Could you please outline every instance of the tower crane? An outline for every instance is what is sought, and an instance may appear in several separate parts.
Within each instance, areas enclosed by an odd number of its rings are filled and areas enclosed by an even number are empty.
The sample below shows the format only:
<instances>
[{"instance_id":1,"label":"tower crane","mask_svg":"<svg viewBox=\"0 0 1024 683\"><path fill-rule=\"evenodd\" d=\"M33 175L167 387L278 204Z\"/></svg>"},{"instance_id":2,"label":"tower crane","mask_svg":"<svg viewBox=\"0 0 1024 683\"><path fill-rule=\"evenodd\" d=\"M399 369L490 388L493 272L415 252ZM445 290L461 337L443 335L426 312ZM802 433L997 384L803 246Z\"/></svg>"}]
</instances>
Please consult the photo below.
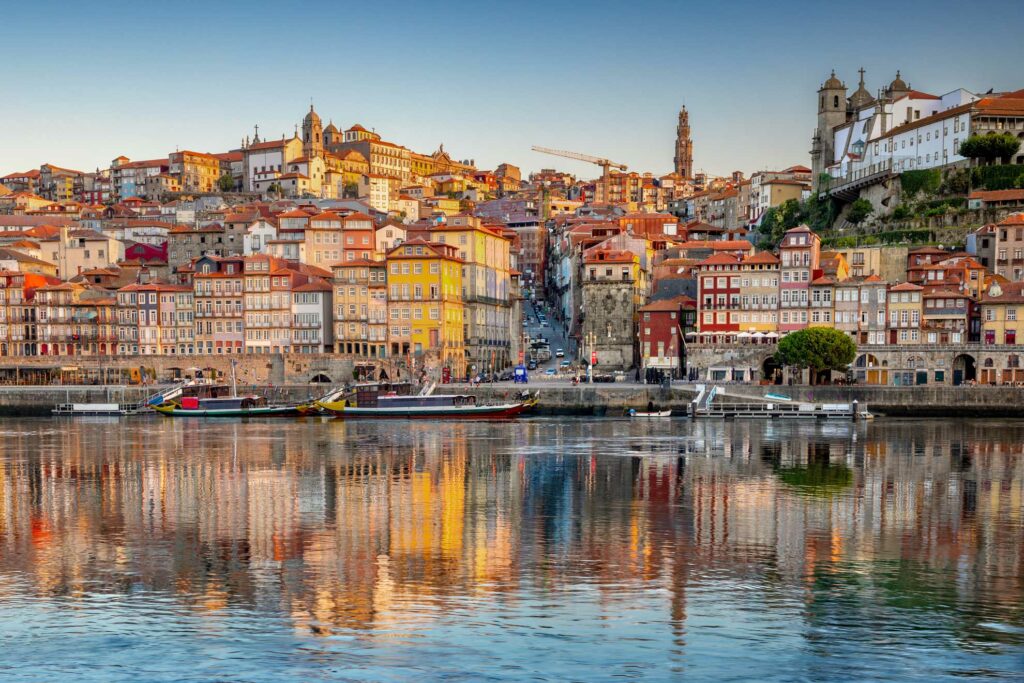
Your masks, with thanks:
<instances>
[{"instance_id":1,"label":"tower crane","mask_svg":"<svg viewBox=\"0 0 1024 683\"><path fill-rule=\"evenodd\" d=\"M624 171L628 168L626 164L614 162L607 159L570 151L554 149L537 146L532 146L532 150L534 151L590 163L600 166L602 170L601 183L604 202L609 202L609 190L608 186L609 178L609 169L614 168Z\"/></svg>"}]
</instances>

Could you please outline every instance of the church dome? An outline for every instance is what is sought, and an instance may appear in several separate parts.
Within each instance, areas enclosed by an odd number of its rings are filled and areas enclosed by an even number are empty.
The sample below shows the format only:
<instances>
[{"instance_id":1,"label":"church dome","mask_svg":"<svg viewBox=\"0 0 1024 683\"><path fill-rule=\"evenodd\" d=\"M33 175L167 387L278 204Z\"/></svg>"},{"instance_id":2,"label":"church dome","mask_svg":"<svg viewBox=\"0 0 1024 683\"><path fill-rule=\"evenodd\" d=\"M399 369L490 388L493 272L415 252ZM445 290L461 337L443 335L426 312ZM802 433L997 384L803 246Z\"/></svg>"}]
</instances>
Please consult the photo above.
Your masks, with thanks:
<instances>
[{"instance_id":1,"label":"church dome","mask_svg":"<svg viewBox=\"0 0 1024 683\"><path fill-rule=\"evenodd\" d=\"M873 96L866 90L864 79L864 70L860 69L860 79L858 88L850 97L850 104L853 109L859 109L865 106L872 104L874 100Z\"/></svg>"},{"instance_id":2,"label":"church dome","mask_svg":"<svg viewBox=\"0 0 1024 683\"><path fill-rule=\"evenodd\" d=\"M330 122L328 126L325 128L324 132L327 133L335 134L339 132L337 128L334 126L333 122Z\"/></svg>"},{"instance_id":3,"label":"church dome","mask_svg":"<svg viewBox=\"0 0 1024 683\"><path fill-rule=\"evenodd\" d=\"M309 113L305 116L304 120L304 124L313 123L315 122L318 126L321 122L319 115L314 111L313 105L311 104Z\"/></svg>"},{"instance_id":4,"label":"church dome","mask_svg":"<svg viewBox=\"0 0 1024 683\"><path fill-rule=\"evenodd\" d=\"M822 89L843 89L844 87L843 83L836 77L834 69L829 79L825 81L824 86L823 84Z\"/></svg>"},{"instance_id":5,"label":"church dome","mask_svg":"<svg viewBox=\"0 0 1024 683\"><path fill-rule=\"evenodd\" d=\"M908 91L909 88L905 81L902 80L899 69L898 69L895 79L890 83L889 88L890 92L901 91Z\"/></svg>"}]
</instances>

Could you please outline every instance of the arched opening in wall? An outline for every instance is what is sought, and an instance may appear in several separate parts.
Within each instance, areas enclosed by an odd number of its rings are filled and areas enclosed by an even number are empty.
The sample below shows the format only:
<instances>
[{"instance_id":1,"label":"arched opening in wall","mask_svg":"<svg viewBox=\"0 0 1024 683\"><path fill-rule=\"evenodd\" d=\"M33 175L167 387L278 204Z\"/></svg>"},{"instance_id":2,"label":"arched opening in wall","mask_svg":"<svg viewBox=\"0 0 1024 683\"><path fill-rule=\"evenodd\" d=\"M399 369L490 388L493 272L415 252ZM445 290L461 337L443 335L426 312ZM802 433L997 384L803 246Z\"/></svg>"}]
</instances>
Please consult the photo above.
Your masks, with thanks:
<instances>
[{"instance_id":1,"label":"arched opening in wall","mask_svg":"<svg viewBox=\"0 0 1024 683\"><path fill-rule=\"evenodd\" d=\"M775 360L774 356L770 356L762 362L761 373L762 381L767 384L780 385L783 383L783 367Z\"/></svg>"},{"instance_id":2,"label":"arched opening in wall","mask_svg":"<svg viewBox=\"0 0 1024 683\"><path fill-rule=\"evenodd\" d=\"M960 354L955 357L953 361L953 383L955 387L964 384L976 381L976 360L970 354Z\"/></svg>"},{"instance_id":3,"label":"arched opening in wall","mask_svg":"<svg viewBox=\"0 0 1024 683\"><path fill-rule=\"evenodd\" d=\"M885 385L889 383L889 374L885 363L880 363L878 358L874 354L866 353L858 356L855 360L853 366L854 381L858 383L875 384Z\"/></svg>"},{"instance_id":4,"label":"arched opening in wall","mask_svg":"<svg viewBox=\"0 0 1024 683\"><path fill-rule=\"evenodd\" d=\"M333 382L330 377L322 373L317 373L310 381L310 383L325 384L329 384Z\"/></svg>"}]
</instances>

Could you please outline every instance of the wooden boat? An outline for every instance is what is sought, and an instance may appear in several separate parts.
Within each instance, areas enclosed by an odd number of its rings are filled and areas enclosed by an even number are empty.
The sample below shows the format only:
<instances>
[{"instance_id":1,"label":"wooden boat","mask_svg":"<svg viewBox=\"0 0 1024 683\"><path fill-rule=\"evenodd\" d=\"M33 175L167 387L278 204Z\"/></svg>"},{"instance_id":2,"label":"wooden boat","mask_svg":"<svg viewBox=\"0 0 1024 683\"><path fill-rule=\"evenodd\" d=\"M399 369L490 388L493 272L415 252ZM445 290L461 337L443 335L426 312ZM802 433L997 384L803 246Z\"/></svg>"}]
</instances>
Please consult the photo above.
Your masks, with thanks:
<instances>
[{"instance_id":1,"label":"wooden boat","mask_svg":"<svg viewBox=\"0 0 1024 683\"><path fill-rule=\"evenodd\" d=\"M505 419L514 417L534 407L538 400L524 393L518 401L494 404L479 404L474 395L467 394L449 395L435 395L431 393L432 387L417 395L401 394L395 391L381 391L382 386L374 383L357 385L352 392L337 392L317 402L325 410L341 418L408 419Z\"/></svg>"},{"instance_id":2,"label":"wooden boat","mask_svg":"<svg viewBox=\"0 0 1024 683\"><path fill-rule=\"evenodd\" d=\"M634 418L667 418L672 416L672 410L654 411L637 411L634 409L630 409L628 413L629 417Z\"/></svg>"},{"instance_id":3,"label":"wooden boat","mask_svg":"<svg viewBox=\"0 0 1024 683\"><path fill-rule=\"evenodd\" d=\"M264 397L254 395L238 396L233 363L232 361L232 386L207 382L191 383L181 386L172 399L165 396L159 403L149 403L150 408L163 415L171 417L193 417L216 418L299 416L304 414L299 405L270 405Z\"/></svg>"},{"instance_id":4,"label":"wooden boat","mask_svg":"<svg viewBox=\"0 0 1024 683\"><path fill-rule=\"evenodd\" d=\"M171 401L152 406L152 409L166 416L179 417L261 417L298 416L303 414L297 405L269 405L265 398L257 396L231 396L211 398L183 397L179 400Z\"/></svg>"}]
</instances>

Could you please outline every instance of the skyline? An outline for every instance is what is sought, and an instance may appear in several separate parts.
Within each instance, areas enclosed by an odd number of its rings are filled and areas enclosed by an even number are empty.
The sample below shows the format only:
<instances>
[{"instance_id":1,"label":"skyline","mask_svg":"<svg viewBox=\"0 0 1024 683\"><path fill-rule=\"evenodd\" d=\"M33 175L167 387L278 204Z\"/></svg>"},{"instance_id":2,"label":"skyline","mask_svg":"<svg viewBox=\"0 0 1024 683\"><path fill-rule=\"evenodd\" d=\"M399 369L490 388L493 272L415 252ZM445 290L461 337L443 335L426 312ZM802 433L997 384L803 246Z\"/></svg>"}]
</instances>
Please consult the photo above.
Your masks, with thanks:
<instances>
[{"instance_id":1,"label":"skyline","mask_svg":"<svg viewBox=\"0 0 1024 683\"><path fill-rule=\"evenodd\" d=\"M687 105L693 134L695 168L715 175L808 163L815 114L815 91L833 68L851 89L856 87L858 67L865 67L870 92L890 82L898 68L913 87L940 95L960 86L981 92L1024 88L1015 67L1024 57L1012 28L1024 22L1024 4L995 2L982 16L964 16L953 2L928 3L926 13L904 8L902 18L881 2L859 6L884 11L886 23L861 29L855 41L803 27L840 25L848 20L843 7L768 7L742 1L723 8L650 3L638 8L596 2L587 14L527 2L509 16L467 4L434 12L404 1L383 3L373 16L303 4L294 8L294 30L281 27L285 19L267 3L226 3L213 8L192 3L135 10L125 3L84 7L50 3L10 8L5 21L15 29L8 43L11 54L32 54L32 69L14 70L6 81L14 105L0 109L0 175L49 163L89 171L122 154L134 159L160 158L179 148L216 153L236 148L257 123L266 139L292 134L312 100L323 119L345 129L357 122L406 147L429 154L441 144L456 159L474 159L481 169L510 161L527 173L548 166L595 178L597 167L530 151L531 144L571 150L625 162L632 171L670 172L679 105ZM970 55L946 61L951 41L970 40ZM60 50L39 49L56 41Z\"/></svg>"}]
</instances>

